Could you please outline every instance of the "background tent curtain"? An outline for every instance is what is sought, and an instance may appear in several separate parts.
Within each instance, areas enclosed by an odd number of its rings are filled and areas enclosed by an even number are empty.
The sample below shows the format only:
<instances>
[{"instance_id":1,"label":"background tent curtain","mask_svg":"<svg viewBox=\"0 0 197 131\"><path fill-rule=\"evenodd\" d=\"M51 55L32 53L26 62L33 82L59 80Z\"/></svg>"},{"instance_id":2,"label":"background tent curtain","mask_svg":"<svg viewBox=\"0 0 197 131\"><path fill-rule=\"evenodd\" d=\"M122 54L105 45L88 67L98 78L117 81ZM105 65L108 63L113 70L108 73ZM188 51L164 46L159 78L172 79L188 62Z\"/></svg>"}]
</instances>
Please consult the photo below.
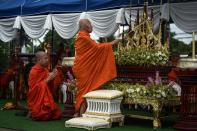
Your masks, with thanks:
<instances>
[{"instance_id":1,"label":"background tent curtain","mask_svg":"<svg viewBox=\"0 0 197 131\"><path fill-rule=\"evenodd\" d=\"M21 26L19 25L21 24L25 32L29 37L33 39L37 39L44 35L44 34L46 30L47 29L44 29L45 22L47 17L47 15L41 15L37 16L30 16L18 17L18 19L16 19L14 26L14 28L16 28L20 29Z\"/></svg>"},{"instance_id":2,"label":"background tent curtain","mask_svg":"<svg viewBox=\"0 0 197 131\"><path fill-rule=\"evenodd\" d=\"M115 10L117 9L113 10L97 11L91 12L87 12L86 17L87 18L90 20L93 27L93 32L99 37L108 37L115 33L115 32L118 28L118 24L116 23L116 19L118 19L117 16L119 17L121 17L117 15L119 10ZM122 15L124 15L123 13Z\"/></svg>"},{"instance_id":3,"label":"background tent curtain","mask_svg":"<svg viewBox=\"0 0 197 131\"><path fill-rule=\"evenodd\" d=\"M125 13L126 23L127 23L130 25L131 23L133 28L136 20L137 14L137 12L138 8L139 10L139 14L142 15L143 13L143 7L135 7L133 8L129 8L125 9ZM156 31L159 27L160 21L161 15L160 17L161 6L154 6L150 7L149 5L148 10L148 14L150 18L151 14L151 10L153 9L153 17L154 27L154 31Z\"/></svg>"},{"instance_id":4,"label":"background tent curtain","mask_svg":"<svg viewBox=\"0 0 197 131\"><path fill-rule=\"evenodd\" d=\"M171 4L166 4L163 6L162 17L168 20L169 20L170 16L171 17L176 26L185 32L191 33L192 32L197 32L197 2L191 2L187 3L183 3Z\"/></svg>"},{"instance_id":5,"label":"background tent curtain","mask_svg":"<svg viewBox=\"0 0 197 131\"><path fill-rule=\"evenodd\" d=\"M16 36L17 30L13 28L15 20L15 18L12 18L8 19L0 19L0 40L2 40L4 42L8 42L15 38Z\"/></svg>"},{"instance_id":6,"label":"background tent curtain","mask_svg":"<svg viewBox=\"0 0 197 131\"><path fill-rule=\"evenodd\" d=\"M112 35L116 31L117 31L119 23L120 24L124 24L125 22L125 14L128 20L128 11L126 8L126 14L125 9L121 8L122 9L118 9L108 10L87 12L77 13L54 14L45 15L29 16L19 16L15 18L2 19L2 23L0 23L0 26L3 32L8 32L10 35L3 33L0 34L0 39L5 42L7 42L11 40L15 37L15 35L11 36L10 31L14 31L14 29L21 29L21 25L23 27L25 32L29 37L33 39L37 39L41 37L46 31L47 30L51 30L53 25L55 27L54 28L57 32L62 38L67 39L71 38L77 33L78 29L78 21L83 18L89 18L92 23L94 33L99 37L108 37ZM12 25L10 22L10 26L7 26L7 21L12 21ZM137 16L133 13L133 19ZM132 12L137 12L134 10L132 10Z\"/></svg>"},{"instance_id":7,"label":"background tent curtain","mask_svg":"<svg viewBox=\"0 0 197 131\"><path fill-rule=\"evenodd\" d=\"M111 35L118 29L118 25L128 23L130 22L130 8L122 8L120 9L107 10L99 11L87 11L80 13L74 13L52 14L45 15L27 16L20 16L12 18L0 19L0 39L5 42L8 42L12 40L16 37L16 29L20 29L22 26L29 37L33 39L37 39L44 35L45 32L52 29L52 25L57 32L62 38L67 39L71 38L77 33L78 29L78 23L79 19L84 18L89 18L92 23L94 29L94 33L99 37L107 37ZM163 4L162 7L158 6L148 7L153 9L154 17L154 21L155 29L158 28L160 17L160 9L161 11L161 19L168 19L171 17L175 24L181 29L186 32L190 32L197 31L197 2L191 2L189 3ZM133 24L136 17L137 8L131 6L131 13L132 17L131 18ZM150 8L149 11L150 13Z\"/></svg>"},{"instance_id":8,"label":"background tent curtain","mask_svg":"<svg viewBox=\"0 0 197 131\"><path fill-rule=\"evenodd\" d=\"M62 38L67 39L72 38L77 32L79 28L78 27L78 22L80 18L81 13L75 13L71 14L52 14L52 20L54 28L56 31Z\"/></svg>"}]
</instances>

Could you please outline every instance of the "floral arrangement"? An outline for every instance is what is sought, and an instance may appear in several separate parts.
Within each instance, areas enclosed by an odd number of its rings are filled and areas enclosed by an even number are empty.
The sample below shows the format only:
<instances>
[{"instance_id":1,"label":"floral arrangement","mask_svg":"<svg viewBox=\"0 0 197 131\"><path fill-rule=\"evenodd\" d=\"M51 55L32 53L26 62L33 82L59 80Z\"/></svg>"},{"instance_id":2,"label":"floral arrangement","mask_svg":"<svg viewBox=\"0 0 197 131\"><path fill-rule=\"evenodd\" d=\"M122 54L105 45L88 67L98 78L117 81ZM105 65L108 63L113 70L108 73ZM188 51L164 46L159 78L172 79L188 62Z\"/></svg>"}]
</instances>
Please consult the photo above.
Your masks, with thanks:
<instances>
[{"instance_id":1,"label":"floral arrangement","mask_svg":"<svg viewBox=\"0 0 197 131\"><path fill-rule=\"evenodd\" d=\"M160 78L159 73L157 70L156 75L154 80L152 77L148 77L148 81L146 85L137 84L133 85L128 83L114 83L112 82L107 85L105 85L105 88L110 88L122 91L124 93L125 97L133 97L131 98L138 97L145 97L161 99L167 99L171 98L175 96L177 96L177 92L170 83L168 84L163 84L161 80L161 76Z\"/></svg>"},{"instance_id":2,"label":"floral arrangement","mask_svg":"<svg viewBox=\"0 0 197 131\"><path fill-rule=\"evenodd\" d=\"M149 66L156 66L164 65L168 62L169 58L169 52L165 46L160 48L141 47L133 47L131 46L127 48L121 48L117 51L115 53L115 57L117 65L132 65Z\"/></svg>"},{"instance_id":3,"label":"floral arrangement","mask_svg":"<svg viewBox=\"0 0 197 131\"><path fill-rule=\"evenodd\" d=\"M68 72L66 73L68 78L67 79L65 83L68 87L69 91L74 92L76 92L76 83L74 78L70 71L66 71Z\"/></svg>"}]
</instances>

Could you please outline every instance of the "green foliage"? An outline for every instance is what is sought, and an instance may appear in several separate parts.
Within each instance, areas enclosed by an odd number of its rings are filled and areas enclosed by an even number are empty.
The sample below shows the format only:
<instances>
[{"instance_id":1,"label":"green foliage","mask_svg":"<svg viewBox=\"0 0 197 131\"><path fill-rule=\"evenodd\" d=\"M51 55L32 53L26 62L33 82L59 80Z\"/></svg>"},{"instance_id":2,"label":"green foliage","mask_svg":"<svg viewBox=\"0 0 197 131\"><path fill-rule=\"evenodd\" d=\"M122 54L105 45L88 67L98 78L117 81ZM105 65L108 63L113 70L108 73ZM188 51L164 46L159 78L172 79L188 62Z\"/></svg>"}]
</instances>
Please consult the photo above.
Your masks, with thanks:
<instances>
[{"instance_id":1,"label":"green foliage","mask_svg":"<svg viewBox=\"0 0 197 131\"><path fill-rule=\"evenodd\" d=\"M0 70L3 71L7 66L9 62L9 55L10 51L9 47L9 43L5 43L1 41L0 42Z\"/></svg>"},{"instance_id":2,"label":"green foliage","mask_svg":"<svg viewBox=\"0 0 197 131\"><path fill-rule=\"evenodd\" d=\"M191 46L186 44L185 43L174 38L174 37L176 34L171 32L170 35L170 48L171 54L179 54L177 55L182 54L190 54L192 50Z\"/></svg>"},{"instance_id":3,"label":"green foliage","mask_svg":"<svg viewBox=\"0 0 197 131\"><path fill-rule=\"evenodd\" d=\"M73 56L74 56L75 52L74 45L75 38L68 39L64 39L59 36L55 30L53 33L53 51L56 52L58 51L59 47L60 44L63 43L65 48L68 47L70 51L70 55ZM39 48L43 48L44 46L44 44L48 43L52 43L52 31L49 31L46 35L42 44L41 44Z\"/></svg>"},{"instance_id":4,"label":"green foliage","mask_svg":"<svg viewBox=\"0 0 197 131\"><path fill-rule=\"evenodd\" d=\"M27 48L28 46L27 51L31 51L32 49L31 45L33 44L30 37L28 37L26 33L25 33L23 29L20 31L18 31L18 34L19 36L13 40L11 42L7 43L0 41L0 69L3 70L9 66L9 61L11 61L10 58L11 53L13 53L17 44L20 42L21 42L20 45L21 47L25 45Z\"/></svg>"}]
</instances>

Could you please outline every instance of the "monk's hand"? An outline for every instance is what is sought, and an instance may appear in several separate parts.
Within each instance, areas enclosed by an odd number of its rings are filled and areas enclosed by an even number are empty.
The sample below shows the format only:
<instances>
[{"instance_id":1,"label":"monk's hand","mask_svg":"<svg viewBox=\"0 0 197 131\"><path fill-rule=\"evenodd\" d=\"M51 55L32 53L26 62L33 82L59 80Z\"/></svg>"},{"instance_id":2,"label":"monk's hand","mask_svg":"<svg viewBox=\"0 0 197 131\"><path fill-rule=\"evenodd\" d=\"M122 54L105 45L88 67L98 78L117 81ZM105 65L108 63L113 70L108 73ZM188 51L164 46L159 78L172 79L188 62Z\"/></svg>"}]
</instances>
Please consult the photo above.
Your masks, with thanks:
<instances>
[{"instance_id":1,"label":"monk's hand","mask_svg":"<svg viewBox=\"0 0 197 131\"><path fill-rule=\"evenodd\" d=\"M115 37L117 38L113 41L112 40L112 45L114 45L118 44L123 40L127 40L128 36L126 35L125 34L122 38L122 34L119 35Z\"/></svg>"},{"instance_id":2,"label":"monk's hand","mask_svg":"<svg viewBox=\"0 0 197 131\"><path fill-rule=\"evenodd\" d=\"M47 83L52 80L57 76L58 72L58 71L59 70L55 69L51 72L50 72L46 80Z\"/></svg>"},{"instance_id":3,"label":"monk's hand","mask_svg":"<svg viewBox=\"0 0 197 131\"><path fill-rule=\"evenodd\" d=\"M115 45L119 43L120 41L121 43L121 39L116 39L111 42L113 46L114 45Z\"/></svg>"}]
</instances>

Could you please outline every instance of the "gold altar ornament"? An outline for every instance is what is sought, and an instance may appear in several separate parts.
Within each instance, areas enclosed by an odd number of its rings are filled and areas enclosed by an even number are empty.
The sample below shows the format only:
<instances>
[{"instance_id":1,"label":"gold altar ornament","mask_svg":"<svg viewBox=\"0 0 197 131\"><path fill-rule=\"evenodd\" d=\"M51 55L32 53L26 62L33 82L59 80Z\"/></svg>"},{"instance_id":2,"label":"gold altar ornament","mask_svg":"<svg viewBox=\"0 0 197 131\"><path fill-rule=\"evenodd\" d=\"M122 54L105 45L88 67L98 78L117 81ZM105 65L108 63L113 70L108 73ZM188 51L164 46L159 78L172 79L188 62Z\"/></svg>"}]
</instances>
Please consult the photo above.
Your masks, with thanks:
<instances>
[{"instance_id":1,"label":"gold altar ornament","mask_svg":"<svg viewBox=\"0 0 197 131\"><path fill-rule=\"evenodd\" d=\"M125 35L126 36L124 41L120 44L119 45L118 49L115 53L116 63L119 65L141 65L145 66L158 65L164 65L168 62L169 58L168 44L166 43L162 46L161 39L161 23L160 21L159 30L157 34L153 33L154 22L153 21L153 17L149 18L147 10L147 2L144 7L144 11L142 15L140 17L139 10L137 16L133 29L129 30L130 31L123 35ZM125 40L126 44L124 42Z\"/></svg>"}]
</instances>

